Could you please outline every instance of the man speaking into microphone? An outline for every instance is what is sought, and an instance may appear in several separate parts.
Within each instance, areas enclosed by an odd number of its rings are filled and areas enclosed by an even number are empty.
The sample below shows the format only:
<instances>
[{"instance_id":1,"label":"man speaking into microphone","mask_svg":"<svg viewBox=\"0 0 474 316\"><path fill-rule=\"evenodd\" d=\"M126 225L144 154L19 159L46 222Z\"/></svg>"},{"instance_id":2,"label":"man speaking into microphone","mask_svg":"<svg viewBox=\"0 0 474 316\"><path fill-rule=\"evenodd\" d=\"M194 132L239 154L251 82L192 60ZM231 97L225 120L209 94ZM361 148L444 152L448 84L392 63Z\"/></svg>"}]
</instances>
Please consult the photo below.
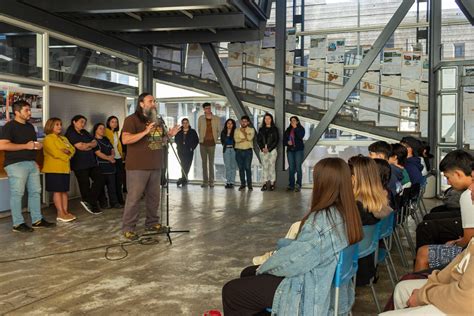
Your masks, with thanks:
<instances>
[{"instance_id":1,"label":"man speaking into microphone","mask_svg":"<svg viewBox=\"0 0 474 316\"><path fill-rule=\"evenodd\" d=\"M125 166L128 192L125 205L123 217L122 230L124 237L130 240L137 240L139 237L136 231L136 227L139 216L139 211L138 204L144 193L145 195L146 218L145 223L145 233L163 233L167 231L167 228L161 225L158 210L160 203L160 199L161 171L163 167L163 147L169 137L176 135L179 130L179 126L175 126L168 131L167 135L164 134L164 128L162 120L158 120L155 98L149 93L142 93L138 98L137 105L135 113L127 117L124 122L122 132L122 140L123 144L127 145L127 154Z\"/></svg>"}]
</instances>

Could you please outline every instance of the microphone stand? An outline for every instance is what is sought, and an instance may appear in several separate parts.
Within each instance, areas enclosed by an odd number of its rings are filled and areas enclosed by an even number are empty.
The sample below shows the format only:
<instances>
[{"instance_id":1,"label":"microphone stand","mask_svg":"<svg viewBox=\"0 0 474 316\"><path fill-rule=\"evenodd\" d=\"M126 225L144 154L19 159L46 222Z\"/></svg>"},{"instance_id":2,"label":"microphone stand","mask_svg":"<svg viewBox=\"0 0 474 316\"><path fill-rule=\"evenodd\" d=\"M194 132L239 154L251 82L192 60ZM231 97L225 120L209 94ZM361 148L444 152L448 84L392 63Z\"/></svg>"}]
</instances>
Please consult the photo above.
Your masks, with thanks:
<instances>
[{"instance_id":1,"label":"microphone stand","mask_svg":"<svg viewBox=\"0 0 474 316\"><path fill-rule=\"evenodd\" d=\"M170 245L172 244L171 233L190 233L190 230L173 230L169 225L169 220L170 216L169 215L169 165L168 152L168 148L171 147L175 156L176 157L182 171L184 171L180 160L168 136L168 128L164 120L161 115L158 115L159 124L161 124L163 128L163 135L166 135L166 142L164 153L166 155L165 164L166 191L165 190L166 196L166 229L167 227L166 234Z\"/></svg>"}]
</instances>

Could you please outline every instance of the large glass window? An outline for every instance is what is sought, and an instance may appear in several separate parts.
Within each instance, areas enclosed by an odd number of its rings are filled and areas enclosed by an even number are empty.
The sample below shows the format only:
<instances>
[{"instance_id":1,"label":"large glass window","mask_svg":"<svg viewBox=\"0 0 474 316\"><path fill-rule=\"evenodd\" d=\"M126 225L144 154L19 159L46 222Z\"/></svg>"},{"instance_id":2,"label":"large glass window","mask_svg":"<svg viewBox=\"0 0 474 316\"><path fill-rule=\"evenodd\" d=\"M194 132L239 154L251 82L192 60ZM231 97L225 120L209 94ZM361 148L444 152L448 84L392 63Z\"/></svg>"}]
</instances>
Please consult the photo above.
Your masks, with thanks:
<instances>
[{"instance_id":1,"label":"large glass window","mask_svg":"<svg viewBox=\"0 0 474 316\"><path fill-rule=\"evenodd\" d=\"M441 143L456 143L456 133L457 135L456 126L456 94L445 94L441 96L441 122L440 120L441 128Z\"/></svg>"},{"instance_id":2,"label":"large glass window","mask_svg":"<svg viewBox=\"0 0 474 316\"><path fill-rule=\"evenodd\" d=\"M50 80L63 83L74 84L122 93L132 95L138 95L138 64L122 58L66 42L50 36Z\"/></svg>"},{"instance_id":3,"label":"large glass window","mask_svg":"<svg viewBox=\"0 0 474 316\"><path fill-rule=\"evenodd\" d=\"M20 77L41 78L42 76L42 55L37 53L42 50L42 35L8 24L0 22L0 73L4 73L22 76Z\"/></svg>"}]
</instances>

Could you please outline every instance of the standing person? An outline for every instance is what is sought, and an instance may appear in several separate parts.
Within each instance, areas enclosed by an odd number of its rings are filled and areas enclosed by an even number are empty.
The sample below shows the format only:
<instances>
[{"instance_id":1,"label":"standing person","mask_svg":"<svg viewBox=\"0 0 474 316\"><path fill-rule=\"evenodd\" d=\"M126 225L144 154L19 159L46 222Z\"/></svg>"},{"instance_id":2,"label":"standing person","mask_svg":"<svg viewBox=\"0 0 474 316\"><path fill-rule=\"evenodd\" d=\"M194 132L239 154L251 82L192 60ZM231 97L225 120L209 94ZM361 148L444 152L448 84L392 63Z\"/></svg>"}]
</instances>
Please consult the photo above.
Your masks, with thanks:
<instances>
[{"instance_id":1,"label":"standing person","mask_svg":"<svg viewBox=\"0 0 474 316\"><path fill-rule=\"evenodd\" d=\"M304 155L304 144L303 139L305 135L305 130L300 123L298 116L292 116L290 119L290 124L286 130L284 134L283 142L285 147L287 145L287 156L289 167L289 184L286 191L293 191L298 192L301 190L302 182L302 166ZM297 175L296 185L295 183L295 172Z\"/></svg>"},{"instance_id":2,"label":"standing person","mask_svg":"<svg viewBox=\"0 0 474 316\"><path fill-rule=\"evenodd\" d=\"M116 192L118 203L124 205L123 191L124 165L124 153L119 133L120 128L118 118L115 116L111 116L106 120L106 125L105 136L113 145L115 156L114 155L115 163L115 182Z\"/></svg>"},{"instance_id":3,"label":"standing person","mask_svg":"<svg viewBox=\"0 0 474 316\"><path fill-rule=\"evenodd\" d=\"M311 209L303 218L296 239L280 239L277 250L260 266L251 266L242 271L240 278L230 281L222 289L222 300L225 316L250 315L263 315L270 306L274 315L304 315L308 316L329 315L334 313L334 300L330 298L334 292L332 280L335 272L340 252L349 245L355 244L362 239L363 231L351 185L349 167L341 158L326 158L319 161L314 167ZM354 300L354 289L350 281L340 287L339 314L349 314Z\"/></svg>"},{"instance_id":4,"label":"standing person","mask_svg":"<svg viewBox=\"0 0 474 316\"><path fill-rule=\"evenodd\" d=\"M218 140L218 136L220 129L220 119L211 113L211 104L207 102L202 105L204 112L205 113L198 118L198 128L200 147L200 152L202 161L203 179L202 187L214 187L214 165L215 147Z\"/></svg>"},{"instance_id":5,"label":"standing person","mask_svg":"<svg viewBox=\"0 0 474 316\"><path fill-rule=\"evenodd\" d=\"M191 128L188 118L184 118L180 121L182 126L180 131L176 134L175 138L175 142L177 147L177 151L181 164L182 172L182 176L177 182L177 186L183 185L183 186L187 185L188 181L188 174L191 167L194 155L194 151L197 146L199 142L198 136L195 130Z\"/></svg>"},{"instance_id":6,"label":"standing person","mask_svg":"<svg viewBox=\"0 0 474 316\"><path fill-rule=\"evenodd\" d=\"M44 158L44 162L42 172L45 173L46 191L53 192L53 199L57 212L57 221L64 222L74 221L77 217L70 213L68 209L68 193L70 186L70 160L73 156L75 152L75 148L70 143L67 138L61 135L62 129L62 123L59 118L53 117L46 122L44 129L46 135L43 148Z\"/></svg>"},{"instance_id":7,"label":"standing person","mask_svg":"<svg viewBox=\"0 0 474 316\"><path fill-rule=\"evenodd\" d=\"M226 175L226 183L225 188L228 189L234 188L237 165L236 161L235 144L234 136L236 127L236 121L230 118L225 122L224 128L221 132L221 136L220 136L223 149L224 162Z\"/></svg>"},{"instance_id":8,"label":"standing person","mask_svg":"<svg viewBox=\"0 0 474 316\"><path fill-rule=\"evenodd\" d=\"M236 153L236 161L239 168L239 173L241 184L239 191L245 190L247 183L248 190L251 191L253 190L252 181L252 173L251 166L253 155L253 141L255 134L254 128L249 126L250 122L249 116L245 115L241 117L241 127L234 132L235 147Z\"/></svg>"},{"instance_id":9,"label":"standing person","mask_svg":"<svg viewBox=\"0 0 474 316\"><path fill-rule=\"evenodd\" d=\"M37 155L37 151L42 149L43 145L37 141L36 133L34 127L28 121L31 117L31 107L29 103L23 100L19 100L13 103L14 120L8 122L2 129L0 137L0 150L5 150L5 156L4 167L7 173L10 189L10 205L13 223L13 232L32 232L34 228L52 227L56 225L45 220L41 213L41 194L40 173L39 168L35 160ZM28 193L28 208L31 214L32 228L25 223L22 213L22 200L26 186Z\"/></svg>"},{"instance_id":10,"label":"standing person","mask_svg":"<svg viewBox=\"0 0 474 316\"><path fill-rule=\"evenodd\" d=\"M103 213L98 207L99 198L104 184L104 180L100 170L94 153L97 149L97 141L84 129L87 119L82 115L76 115L71 119L71 123L66 132L65 136L77 151L71 160L71 168L74 172L78 183L82 199L80 203L88 213L96 215Z\"/></svg>"},{"instance_id":11,"label":"standing person","mask_svg":"<svg viewBox=\"0 0 474 316\"><path fill-rule=\"evenodd\" d=\"M145 193L146 218L145 223L145 231L148 233L164 233L169 230L160 224L160 219L158 215L158 210L160 203L160 197L161 171L163 167L163 147L167 140L167 137L176 135L180 127L175 126L168 131L168 135L163 135L163 128L157 118L157 112L155 98L149 93L142 93L138 98L136 111L125 119L122 134L122 138L123 144L127 145L126 173L127 179L127 188L128 192L125 205L123 217L122 230L124 237L130 240L137 240L136 226L139 218L139 201Z\"/></svg>"},{"instance_id":12,"label":"standing person","mask_svg":"<svg viewBox=\"0 0 474 316\"><path fill-rule=\"evenodd\" d=\"M101 123L96 123L93 128L93 132L95 139L97 142L97 149L95 153L100 170L104 179L105 184L107 188L108 202L105 193L105 188L102 186L101 199L100 197L101 207L104 208L123 208L123 205L118 202L115 177L116 170L116 166L115 154L113 146L109 139L105 137L105 126Z\"/></svg>"},{"instance_id":13,"label":"standing person","mask_svg":"<svg viewBox=\"0 0 474 316\"><path fill-rule=\"evenodd\" d=\"M263 118L262 123L257 135L257 142L262 154L262 179L264 183L260 191L266 191L267 189L271 191L275 190L276 172L275 168L276 166L277 152L277 148L279 140L278 130L274 123L273 116L269 113L265 113Z\"/></svg>"}]
</instances>

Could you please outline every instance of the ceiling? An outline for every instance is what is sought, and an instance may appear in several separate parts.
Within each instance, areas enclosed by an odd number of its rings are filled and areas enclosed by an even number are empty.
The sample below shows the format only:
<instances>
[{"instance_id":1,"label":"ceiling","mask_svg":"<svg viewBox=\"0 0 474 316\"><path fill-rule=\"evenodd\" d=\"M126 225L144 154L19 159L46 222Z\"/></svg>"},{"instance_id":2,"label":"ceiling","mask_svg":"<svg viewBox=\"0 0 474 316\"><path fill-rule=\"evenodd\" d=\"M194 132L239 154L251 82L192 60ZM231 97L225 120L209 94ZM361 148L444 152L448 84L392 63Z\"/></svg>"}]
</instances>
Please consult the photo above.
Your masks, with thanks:
<instances>
[{"instance_id":1,"label":"ceiling","mask_svg":"<svg viewBox=\"0 0 474 316\"><path fill-rule=\"evenodd\" d=\"M155 45L254 40L260 39L263 35L265 25L270 12L272 0L122 0L90 1L84 0L2 0L0 12L5 11L9 13L8 6L12 6L10 12L22 12L22 14L17 14L18 18L47 27L53 26L55 31L74 30L70 26L83 27L137 46L151 46ZM69 24L69 28L62 27L65 22ZM56 24L49 21L55 20Z\"/></svg>"}]
</instances>

